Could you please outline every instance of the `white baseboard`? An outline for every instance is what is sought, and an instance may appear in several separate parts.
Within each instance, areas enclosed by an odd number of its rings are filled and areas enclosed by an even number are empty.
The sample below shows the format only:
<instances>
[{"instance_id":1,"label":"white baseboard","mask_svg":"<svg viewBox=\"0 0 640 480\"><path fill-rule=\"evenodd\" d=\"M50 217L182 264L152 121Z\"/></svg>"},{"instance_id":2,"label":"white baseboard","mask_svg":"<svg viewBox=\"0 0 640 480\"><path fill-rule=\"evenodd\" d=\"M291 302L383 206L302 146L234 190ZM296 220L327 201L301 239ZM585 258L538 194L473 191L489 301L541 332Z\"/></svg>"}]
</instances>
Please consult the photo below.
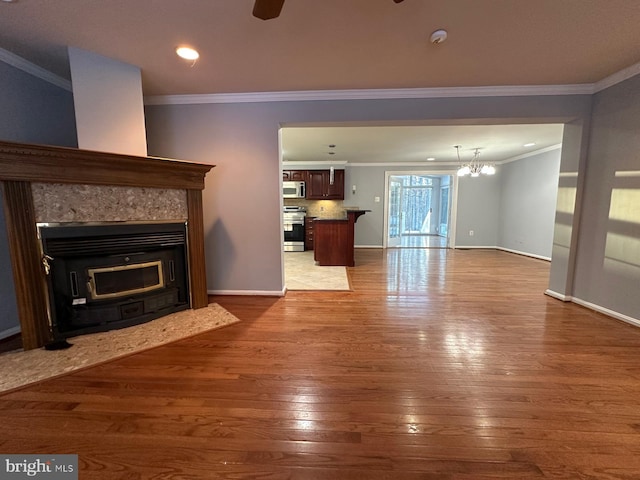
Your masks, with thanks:
<instances>
[{"instance_id":1,"label":"white baseboard","mask_svg":"<svg viewBox=\"0 0 640 480\"><path fill-rule=\"evenodd\" d=\"M547 261L551 261L551 257L548 257L530 253L516 250L510 249L503 247L495 247L499 250L511 253L529 257Z\"/></svg>"},{"instance_id":2,"label":"white baseboard","mask_svg":"<svg viewBox=\"0 0 640 480\"><path fill-rule=\"evenodd\" d=\"M451 248L462 250L467 249L492 249L520 255L547 261L551 261L552 258L530 253L522 251L515 250L497 246L478 246L480 245L473 246L461 245L457 245Z\"/></svg>"},{"instance_id":3,"label":"white baseboard","mask_svg":"<svg viewBox=\"0 0 640 480\"><path fill-rule=\"evenodd\" d=\"M562 301L566 302L570 302L572 301L572 297L571 296L567 296L549 289L547 289L544 293L547 295Z\"/></svg>"},{"instance_id":4,"label":"white baseboard","mask_svg":"<svg viewBox=\"0 0 640 480\"><path fill-rule=\"evenodd\" d=\"M354 248L371 249L382 249L385 248L381 245L354 245Z\"/></svg>"},{"instance_id":5,"label":"white baseboard","mask_svg":"<svg viewBox=\"0 0 640 480\"><path fill-rule=\"evenodd\" d=\"M635 326L640 327L640 320L620 313L578 298L561 294L552 290L548 289L544 293L547 295L562 301L575 303L589 309L613 318Z\"/></svg>"},{"instance_id":6,"label":"white baseboard","mask_svg":"<svg viewBox=\"0 0 640 480\"><path fill-rule=\"evenodd\" d=\"M0 331L0 339L8 338L9 337L17 334L21 332L21 328L20 326L16 326L5 330L4 331Z\"/></svg>"},{"instance_id":7,"label":"white baseboard","mask_svg":"<svg viewBox=\"0 0 640 480\"><path fill-rule=\"evenodd\" d=\"M577 304L583 306L587 308L611 317L624 322L635 326L640 328L640 319L637 319L606 308L574 297L572 301Z\"/></svg>"},{"instance_id":8,"label":"white baseboard","mask_svg":"<svg viewBox=\"0 0 640 480\"><path fill-rule=\"evenodd\" d=\"M276 296L280 297L285 295L286 291L286 288L284 288L280 291L270 291L242 290L209 290L206 292L210 295L227 295L250 296Z\"/></svg>"}]
</instances>

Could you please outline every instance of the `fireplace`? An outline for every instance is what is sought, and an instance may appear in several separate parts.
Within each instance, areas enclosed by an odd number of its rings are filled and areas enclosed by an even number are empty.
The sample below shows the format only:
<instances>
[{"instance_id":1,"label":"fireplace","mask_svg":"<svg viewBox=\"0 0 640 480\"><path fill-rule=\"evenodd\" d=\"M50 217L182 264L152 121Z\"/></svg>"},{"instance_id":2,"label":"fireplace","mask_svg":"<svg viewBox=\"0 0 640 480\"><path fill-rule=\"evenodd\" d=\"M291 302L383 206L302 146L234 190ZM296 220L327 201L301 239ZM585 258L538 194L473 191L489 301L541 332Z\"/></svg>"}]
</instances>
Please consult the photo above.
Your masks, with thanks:
<instances>
[{"instance_id":1,"label":"fireplace","mask_svg":"<svg viewBox=\"0 0 640 480\"><path fill-rule=\"evenodd\" d=\"M31 350L52 342L52 316L57 314L55 306L49 303L51 274L46 275L46 263L50 270L52 261L43 256L43 250L38 238L37 224L46 222L53 227L53 222L86 222L118 222L122 224L130 221L163 223L171 219L179 219L178 223L187 222L186 240L181 247L189 259L185 264L186 281L183 287L167 286L167 279L171 279L171 263L162 258L124 262L121 267L135 263L139 267L114 269L111 273L101 269L107 266L93 266L93 283L99 276L100 286L97 295L78 296L74 311L106 305L114 312L114 304L132 299L146 298L143 302L120 309L119 316L108 328L145 320L158 312L139 313L145 309L158 308L148 297L165 294L179 297L175 308L205 308L208 304L204 251L204 234L202 192L206 175L214 165L149 157L142 157L51 146L0 142L0 180L15 289L16 305L23 347ZM73 323L64 325L55 317L56 327L69 337L84 328L106 329L107 321L85 325L76 318ZM128 252L117 251L109 254L127 257L147 250L136 249ZM120 279L139 276L123 287ZM77 278L78 293L87 281ZM159 261L163 271L148 269ZM161 304L169 303L169 298L163 296L157 301ZM180 274L178 264L174 261L174 275ZM165 286L158 286L160 272ZM107 282L114 282L120 286L109 286ZM75 281L68 287L75 290Z\"/></svg>"},{"instance_id":2,"label":"fireplace","mask_svg":"<svg viewBox=\"0 0 640 480\"><path fill-rule=\"evenodd\" d=\"M137 223L133 222L111 223L90 224L37 224L46 276L51 333L54 338L65 338L77 335L126 327L189 308L186 229L185 222Z\"/></svg>"}]
</instances>

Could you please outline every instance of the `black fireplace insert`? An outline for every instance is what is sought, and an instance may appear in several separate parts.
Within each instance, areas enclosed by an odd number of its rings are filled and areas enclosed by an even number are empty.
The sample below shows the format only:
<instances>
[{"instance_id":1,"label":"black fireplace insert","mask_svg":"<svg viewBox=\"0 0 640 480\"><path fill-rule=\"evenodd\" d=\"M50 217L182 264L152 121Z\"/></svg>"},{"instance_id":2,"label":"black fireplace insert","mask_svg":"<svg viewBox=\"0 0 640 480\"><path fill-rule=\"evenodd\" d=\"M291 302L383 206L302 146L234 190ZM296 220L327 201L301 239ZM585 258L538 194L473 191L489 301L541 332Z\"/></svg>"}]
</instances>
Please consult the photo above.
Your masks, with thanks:
<instances>
[{"instance_id":1,"label":"black fireplace insert","mask_svg":"<svg viewBox=\"0 0 640 480\"><path fill-rule=\"evenodd\" d=\"M42 259L47 278L51 327L55 340L82 334L103 331L139 324L171 313L189 308L189 298L186 226L185 222L143 223L116 222L84 224L37 224L42 250Z\"/></svg>"}]
</instances>

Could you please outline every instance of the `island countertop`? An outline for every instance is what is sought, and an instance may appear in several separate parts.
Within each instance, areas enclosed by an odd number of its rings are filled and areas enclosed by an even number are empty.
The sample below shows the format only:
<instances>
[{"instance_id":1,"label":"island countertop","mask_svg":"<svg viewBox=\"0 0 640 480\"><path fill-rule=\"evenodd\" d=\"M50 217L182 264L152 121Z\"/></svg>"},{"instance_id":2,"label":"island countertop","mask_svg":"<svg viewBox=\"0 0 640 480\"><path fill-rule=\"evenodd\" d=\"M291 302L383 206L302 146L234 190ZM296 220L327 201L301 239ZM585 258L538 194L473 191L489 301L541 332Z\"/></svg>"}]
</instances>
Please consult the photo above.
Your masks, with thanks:
<instances>
[{"instance_id":1,"label":"island countertop","mask_svg":"<svg viewBox=\"0 0 640 480\"><path fill-rule=\"evenodd\" d=\"M368 212L371 212L371 210L357 209L345 209L345 214L340 216L320 217L314 217L314 222L325 221L342 221L349 222L349 214L353 214L354 221L357 221L358 217Z\"/></svg>"},{"instance_id":2,"label":"island countertop","mask_svg":"<svg viewBox=\"0 0 640 480\"><path fill-rule=\"evenodd\" d=\"M314 219L314 259L318 265L325 266L354 266L354 230L357 219L371 210L353 209L345 209L346 217L336 218L323 218L319 217Z\"/></svg>"}]
</instances>

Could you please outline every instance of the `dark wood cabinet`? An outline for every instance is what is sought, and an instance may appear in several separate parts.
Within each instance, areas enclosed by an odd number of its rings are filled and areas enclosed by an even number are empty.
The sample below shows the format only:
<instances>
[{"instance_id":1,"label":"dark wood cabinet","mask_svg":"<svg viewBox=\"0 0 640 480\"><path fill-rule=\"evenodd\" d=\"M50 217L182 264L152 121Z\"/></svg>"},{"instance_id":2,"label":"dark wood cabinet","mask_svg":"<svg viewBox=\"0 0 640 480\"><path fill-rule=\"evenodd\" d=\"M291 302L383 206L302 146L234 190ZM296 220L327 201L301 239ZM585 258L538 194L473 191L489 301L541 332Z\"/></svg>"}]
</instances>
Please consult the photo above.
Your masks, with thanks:
<instances>
[{"instance_id":1,"label":"dark wood cabinet","mask_svg":"<svg viewBox=\"0 0 640 480\"><path fill-rule=\"evenodd\" d=\"M345 171L336 169L334 172L333 182L331 182L331 175L330 170L309 170L307 173L307 191L306 198L310 200L344 200L344 189Z\"/></svg>"},{"instance_id":2,"label":"dark wood cabinet","mask_svg":"<svg viewBox=\"0 0 640 480\"><path fill-rule=\"evenodd\" d=\"M314 223L315 236L314 243L314 259L318 265L325 266L336 266L340 265L349 266L355 266L354 244L355 234L355 224L360 216L371 210L347 210L347 219L317 219Z\"/></svg>"},{"instance_id":3,"label":"dark wood cabinet","mask_svg":"<svg viewBox=\"0 0 640 480\"><path fill-rule=\"evenodd\" d=\"M283 181L307 181L307 170L283 170Z\"/></svg>"},{"instance_id":4,"label":"dark wood cabinet","mask_svg":"<svg viewBox=\"0 0 640 480\"><path fill-rule=\"evenodd\" d=\"M314 250L314 221L315 217L305 217L305 237L304 244L305 251Z\"/></svg>"}]
</instances>

